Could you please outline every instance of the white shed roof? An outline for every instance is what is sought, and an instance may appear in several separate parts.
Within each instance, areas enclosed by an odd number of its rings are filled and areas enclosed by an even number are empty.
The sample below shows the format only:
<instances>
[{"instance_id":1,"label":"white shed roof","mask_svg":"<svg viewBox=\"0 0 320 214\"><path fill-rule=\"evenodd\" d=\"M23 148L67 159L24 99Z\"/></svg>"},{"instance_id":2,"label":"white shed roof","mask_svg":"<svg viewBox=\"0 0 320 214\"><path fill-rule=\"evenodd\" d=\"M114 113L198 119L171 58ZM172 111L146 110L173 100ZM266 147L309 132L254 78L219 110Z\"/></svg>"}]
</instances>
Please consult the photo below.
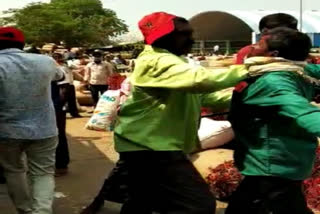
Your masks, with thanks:
<instances>
[{"instance_id":1,"label":"white shed roof","mask_svg":"<svg viewBox=\"0 0 320 214\"><path fill-rule=\"evenodd\" d=\"M223 11L237 17L244 21L247 25L249 25L251 29L257 33L259 33L259 22L261 19L263 17L270 14L282 12L280 13L286 13L291 15L298 19L300 25L300 15L298 11L268 11L261 10L257 11ZM320 33L320 11L316 10L312 11L304 11L302 17L303 23L302 27L302 31L306 33Z\"/></svg>"}]
</instances>

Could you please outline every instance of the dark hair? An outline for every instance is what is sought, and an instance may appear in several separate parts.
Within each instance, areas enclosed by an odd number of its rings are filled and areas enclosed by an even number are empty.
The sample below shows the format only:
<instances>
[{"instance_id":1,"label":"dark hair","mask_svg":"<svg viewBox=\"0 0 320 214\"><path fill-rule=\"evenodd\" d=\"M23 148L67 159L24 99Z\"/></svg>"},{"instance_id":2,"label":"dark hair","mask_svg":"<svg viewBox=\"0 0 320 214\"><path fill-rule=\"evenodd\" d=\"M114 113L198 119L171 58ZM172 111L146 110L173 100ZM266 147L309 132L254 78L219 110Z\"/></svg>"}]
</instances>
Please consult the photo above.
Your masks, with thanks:
<instances>
[{"instance_id":1,"label":"dark hair","mask_svg":"<svg viewBox=\"0 0 320 214\"><path fill-rule=\"evenodd\" d=\"M36 46L32 45L31 48L30 48L24 51L27 53L41 54L41 52Z\"/></svg>"},{"instance_id":2,"label":"dark hair","mask_svg":"<svg viewBox=\"0 0 320 214\"><path fill-rule=\"evenodd\" d=\"M164 49L168 49L170 46L170 45L172 38L173 34L172 32L168 34L164 36L163 36L156 40L152 43L152 46Z\"/></svg>"},{"instance_id":3,"label":"dark hair","mask_svg":"<svg viewBox=\"0 0 320 214\"><path fill-rule=\"evenodd\" d=\"M53 58L58 57L63 58L63 55L60 53L54 52L52 55Z\"/></svg>"},{"instance_id":4,"label":"dark hair","mask_svg":"<svg viewBox=\"0 0 320 214\"><path fill-rule=\"evenodd\" d=\"M92 54L93 57L102 57L103 56L103 52L102 51L97 49L98 50L94 50Z\"/></svg>"},{"instance_id":5,"label":"dark hair","mask_svg":"<svg viewBox=\"0 0 320 214\"><path fill-rule=\"evenodd\" d=\"M278 56L287 59L291 60L302 61L306 59L312 46L311 40L308 35L305 34L293 29L283 27L279 27L273 29L269 31L268 36L266 39L266 42L268 47L268 51L278 51Z\"/></svg>"},{"instance_id":6,"label":"dark hair","mask_svg":"<svg viewBox=\"0 0 320 214\"><path fill-rule=\"evenodd\" d=\"M78 52L76 52L75 55L75 59L81 59L82 57L82 53Z\"/></svg>"},{"instance_id":7,"label":"dark hair","mask_svg":"<svg viewBox=\"0 0 320 214\"><path fill-rule=\"evenodd\" d=\"M24 43L16 42L14 41L0 40L0 50L12 48L17 48L23 50L24 46Z\"/></svg>"},{"instance_id":8,"label":"dark hair","mask_svg":"<svg viewBox=\"0 0 320 214\"><path fill-rule=\"evenodd\" d=\"M294 17L288 14L282 13L274 13L276 14L271 14L263 17L260 21L259 24L259 29L261 33L264 28L271 29L278 27L285 27L293 29L297 29L298 20Z\"/></svg>"},{"instance_id":9,"label":"dark hair","mask_svg":"<svg viewBox=\"0 0 320 214\"><path fill-rule=\"evenodd\" d=\"M172 20L175 22L176 23L177 22L188 23L190 22L186 19L182 17L177 17Z\"/></svg>"},{"instance_id":10,"label":"dark hair","mask_svg":"<svg viewBox=\"0 0 320 214\"><path fill-rule=\"evenodd\" d=\"M135 48L132 53L132 58L134 58L134 59L138 57L143 50L142 48Z\"/></svg>"}]
</instances>

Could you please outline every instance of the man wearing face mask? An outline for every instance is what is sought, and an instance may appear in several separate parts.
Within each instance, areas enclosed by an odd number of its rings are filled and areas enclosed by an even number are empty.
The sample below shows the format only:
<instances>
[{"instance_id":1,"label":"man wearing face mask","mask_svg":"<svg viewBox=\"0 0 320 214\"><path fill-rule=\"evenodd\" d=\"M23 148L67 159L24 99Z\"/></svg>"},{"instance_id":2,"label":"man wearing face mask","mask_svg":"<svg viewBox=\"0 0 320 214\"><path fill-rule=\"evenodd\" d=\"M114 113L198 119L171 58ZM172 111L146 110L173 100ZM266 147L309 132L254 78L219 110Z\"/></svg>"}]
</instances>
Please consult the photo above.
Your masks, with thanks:
<instances>
[{"instance_id":1,"label":"man wearing face mask","mask_svg":"<svg viewBox=\"0 0 320 214\"><path fill-rule=\"evenodd\" d=\"M107 80L109 76L113 73L113 69L111 64L103 61L103 55L101 51L97 50L96 49L92 55L94 58L93 62L89 63L86 67L85 70L85 75L84 80L90 85L90 89L93 101L94 105L95 107L99 99L99 95L101 95L106 91L108 90Z\"/></svg>"}]
</instances>

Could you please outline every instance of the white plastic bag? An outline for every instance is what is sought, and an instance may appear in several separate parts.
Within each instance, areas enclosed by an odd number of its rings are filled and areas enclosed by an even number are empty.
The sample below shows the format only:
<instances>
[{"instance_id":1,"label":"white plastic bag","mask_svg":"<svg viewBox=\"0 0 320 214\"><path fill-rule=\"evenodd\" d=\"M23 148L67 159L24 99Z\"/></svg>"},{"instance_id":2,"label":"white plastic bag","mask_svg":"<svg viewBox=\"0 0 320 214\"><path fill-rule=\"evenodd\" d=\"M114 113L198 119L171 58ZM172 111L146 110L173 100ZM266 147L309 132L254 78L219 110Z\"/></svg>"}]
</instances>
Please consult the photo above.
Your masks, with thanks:
<instances>
[{"instance_id":1,"label":"white plastic bag","mask_svg":"<svg viewBox=\"0 0 320 214\"><path fill-rule=\"evenodd\" d=\"M91 130L104 131L112 131L114 128L115 123L117 115L117 108L120 102L120 90L108 90L101 96L99 100L92 116L86 125L86 128Z\"/></svg>"},{"instance_id":2,"label":"white plastic bag","mask_svg":"<svg viewBox=\"0 0 320 214\"><path fill-rule=\"evenodd\" d=\"M234 133L232 128L230 122L226 121L218 121L206 118L202 118L201 120L200 127L198 131L198 134L201 146L202 149L206 149L215 148L225 144L231 141L234 137Z\"/></svg>"},{"instance_id":3,"label":"white plastic bag","mask_svg":"<svg viewBox=\"0 0 320 214\"><path fill-rule=\"evenodd\" d=\"M124 104L131 92L131 85L129 77L128 77L122 82L120 90L121 93L120 94L120 105Z\"/></svg>"}]
</instances>

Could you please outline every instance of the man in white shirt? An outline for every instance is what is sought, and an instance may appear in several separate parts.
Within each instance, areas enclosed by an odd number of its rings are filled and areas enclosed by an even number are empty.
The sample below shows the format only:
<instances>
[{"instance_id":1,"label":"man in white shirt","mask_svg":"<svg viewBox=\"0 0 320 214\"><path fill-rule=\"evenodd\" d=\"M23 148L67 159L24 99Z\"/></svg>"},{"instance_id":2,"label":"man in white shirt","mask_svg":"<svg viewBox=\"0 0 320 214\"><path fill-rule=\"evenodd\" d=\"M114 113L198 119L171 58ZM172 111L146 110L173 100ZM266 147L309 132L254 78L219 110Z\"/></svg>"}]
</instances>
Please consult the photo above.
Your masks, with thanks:
<instances>
[{"instance_id":1,"label":"man in white shirt","mask_svg":"<svg viewBox=\"0 0 320 214\"><path fill-rule=\"evenodd\" d=\"M111 64L104 61L103 60L103 55L101 51L97 50L92 54L94 58L94 61L90 63L86 66L84 80L90 85L90 89L93 101L94 101L94 105L95 107L99 99L99 95L102 95L106 90L107 92L108 88L107 79L112 75L113 71L112 65Z\"/></svg>"}]
</instances>

